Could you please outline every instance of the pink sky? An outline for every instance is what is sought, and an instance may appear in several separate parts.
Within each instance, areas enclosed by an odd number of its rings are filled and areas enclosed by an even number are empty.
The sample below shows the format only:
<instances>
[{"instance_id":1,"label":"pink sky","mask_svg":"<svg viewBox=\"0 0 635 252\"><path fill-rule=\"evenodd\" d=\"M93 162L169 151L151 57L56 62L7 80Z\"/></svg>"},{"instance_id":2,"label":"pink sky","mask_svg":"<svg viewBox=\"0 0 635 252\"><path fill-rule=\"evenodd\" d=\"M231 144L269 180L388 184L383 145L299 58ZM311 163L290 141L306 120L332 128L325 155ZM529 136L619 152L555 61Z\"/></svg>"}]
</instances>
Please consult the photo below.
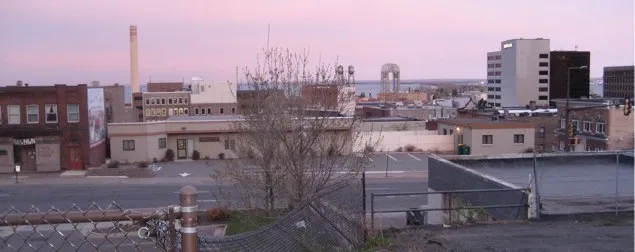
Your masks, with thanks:
<instances>
[{"instance_id":1,"label":"pink sky","mask_svg":"<svg viewBox=\"0 0 635 252\"><path fill-rule=\"evenodd\" d=\"M55 0L9 1L0 3L0 61L0 85L12 85L19 79L34 85L50 85L54 83L75 84L98 80L105 84L129 82L129 25L137 25L139 32L140 81L176 81L197 76L212 80L235 80L235 66L253 66L267 39L267 25L271 24L271 45L282 46L298 51L309 47L314 64L320 57L326 61L334 61L339 55L341 65L355 65L358 80L378 80L381 67L384 63L396 63L401 67L402 79L465 78L486 78L486 52L498 49L500 41L520 37L528 38L541 37L551 39L552 50L573 50L576 44L580 50L591 50L591 77L602 77L602 67L612 65L632 65L634 61L634 8L632 0L543 0L521 1L497 0L410 0L390 1L362 0L326 0L314 1L292 0L235 0L231 1L201 0L168 1L164 0Z\"/></svg>"}]
</instances>

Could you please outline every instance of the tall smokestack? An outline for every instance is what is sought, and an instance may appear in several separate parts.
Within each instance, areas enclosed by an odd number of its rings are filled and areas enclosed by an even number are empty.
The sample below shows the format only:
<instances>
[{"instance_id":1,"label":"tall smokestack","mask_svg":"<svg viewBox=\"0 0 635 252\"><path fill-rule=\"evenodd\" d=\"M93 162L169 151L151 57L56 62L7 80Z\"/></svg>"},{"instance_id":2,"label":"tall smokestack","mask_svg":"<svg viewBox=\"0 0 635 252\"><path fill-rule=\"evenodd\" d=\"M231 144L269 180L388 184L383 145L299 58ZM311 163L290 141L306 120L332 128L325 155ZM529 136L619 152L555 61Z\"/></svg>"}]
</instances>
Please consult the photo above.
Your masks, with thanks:
<instances>
[{"instance_id":1,"label":"tall smokestack","mask_svg":"<svg viewBox=\"0 0 635 252\"><path fill-rule=\"evenodd\" d=\"M137 31L137 27L133 25L130 28L130 72L130 78L131 78L130 82L132 93L136 93L140 92L140 89L138 79L138 73L139 75L138 66L138 52Z\"/></svg>"}]
</instances>

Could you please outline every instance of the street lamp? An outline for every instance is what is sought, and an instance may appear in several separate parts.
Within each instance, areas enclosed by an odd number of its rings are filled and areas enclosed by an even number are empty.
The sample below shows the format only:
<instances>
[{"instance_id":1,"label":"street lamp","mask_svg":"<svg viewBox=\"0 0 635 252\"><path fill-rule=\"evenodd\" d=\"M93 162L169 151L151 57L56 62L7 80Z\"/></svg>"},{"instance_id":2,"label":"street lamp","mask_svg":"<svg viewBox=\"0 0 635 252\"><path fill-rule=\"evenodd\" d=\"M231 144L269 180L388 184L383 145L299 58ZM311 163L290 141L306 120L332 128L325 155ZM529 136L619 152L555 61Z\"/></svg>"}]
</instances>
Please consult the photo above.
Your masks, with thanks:
<instances>
[{"instance_id":1,"label":"street lamp","mask_svg":"<svg viewBox=\"0 0 635 252\"><path fill-rule=\"evenodd\" d=\"M588 66L579 66L577 67L568 67L567 74L566 96L565 109L565 120L566 130L565 134L570 134L568 133L575 129L571 128L569 117L569 113L570 93L570 88L571 70L589 69L588 68ZM570 135L567 135L566 139L565 150L567 152L569 152L571 148Z\"/></svg>"}]
</instances>

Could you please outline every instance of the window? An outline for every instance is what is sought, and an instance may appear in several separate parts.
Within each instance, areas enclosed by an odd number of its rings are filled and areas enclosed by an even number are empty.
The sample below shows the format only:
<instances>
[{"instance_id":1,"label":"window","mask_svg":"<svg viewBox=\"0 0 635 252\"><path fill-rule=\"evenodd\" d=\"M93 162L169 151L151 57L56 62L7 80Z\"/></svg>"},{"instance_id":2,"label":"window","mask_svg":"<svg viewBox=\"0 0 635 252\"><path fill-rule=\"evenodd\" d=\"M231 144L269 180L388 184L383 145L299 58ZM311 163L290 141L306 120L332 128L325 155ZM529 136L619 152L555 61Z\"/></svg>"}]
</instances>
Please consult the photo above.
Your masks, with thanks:
<instances>
[{"instance_id":1,"label":"window","mask_svg":"<svg viewBox=\"0 0 635 252\"><path fill-rule=\"evenodd\" d=\"M539 96L539 98L538 96L539 100L548 100L548 96Z\"/></svg>"},{"instance_id":2,"label":"window","mask_svg":"<svg viewBox=\"0 0 635 252\"><path fill-rule=\"evenodd\" d=\"M539 92L548 92L548 87L539 87Z\"/></svg>"},{"instance_id":3,"label":"window","mask_svg":"<svg viewBox=\"0 0 635 252\"><path fill-rule=\"evenodd\" d=\"M183 104L183 98L178 98L178 104Z\"/></svg>"},{"instance_id":4,"label":"window","mask_svg":"<svg viewBox=\"0 0 635 252\"><path fill-rule=\"evenodd\" d=\"M495 103L494 106L497 107L501 107L501 103Z\"/></svg>"},{"instance_id":5,"label":"window","mask_svg":"<svg viewBox=\"0 0 635 252\"><path fill-rule=\"evenodd\" d=\"M67 107L67 112L68 116L67 121L70 123L76 123L80 121L79 104L68 104Z\"/></svg>"},{"instance_id":6,"label":"window","mask_svg":"<svg viewBox=\"0 0 635 252\"><path fill-rule=\"evenodd\" d=\"M524 134L514 134L514 143L517 144L523 144L524 142Z\"/></svg>"},{"instance_id":7,"label":"window","mask_svg":"<svg viewBox=\"0 0 635 252\"><path fill-rule=\"evenodd\" d=\"M560 128L562 129L566 129L566 123L565 119L560 119Z\"/></svg>"},{"instance_id":8,"label":"window","mask_svg":"<svg viewBox=\"0 0 635 252\"><path fill-rule=\"evenodd\" d=\"M495 95L495 99L501 99L501 95Z\"/></svg>"},{"instance_id":9,"label":"window","mask_svg":"<svg viewBox=\"0 0 635 252\"><path fill-rule=\"evenodd\" d=\"M539 75L548 75L549 74L548 71L546 71L542 70L544 71L539 71Z\"/></svg>"},{"instance_id":10,"label":"window","mask_svg":"<svg viewBox=\"0 0 635 252\"><path fill-rule=\"evenodd\" d=\"M174 109L173 108L169 108L168 111L168 116L173 116L174 114Z\"/></svg>"},{"instance_id":11,"label":"window","mask_svg":"<svg viewBox=\"0 0 635 252\"><path fill-rule=\"evenodd\" d=\"M199 115L199 108L195 108L195 115Z\"/></svg>"},{"instance_id":12,"label":"window","mask_svg":"<svg viewBox=\"0 0 635 252\"><path fill-rule=\"evenodd\" d=\"M206 109L202 108L204 109L201 109L202 115L206 115Z\"/></svg>"},{"instance_id":13,"label":"window","mask_svg":"<svg viewBox=\"0 0 635 252\"><path fill-rule=\"evenodd\" d=\"M489 79L488 82L488 84L493 84L494 82L494 80L493 79Z\"/></svg>"},{"instance_id":14,"label":"window","mask_svg":"<svg viewBox=\"0 0 635 252\"><path fill-rule=\"evenodd\" d=\"M164 105L166 104L166 99L165 98L161 98L161 104Z\"/></svg>"},{"instance_id":15,"label":"window","mask_svg":"<svg viewBox=\"0 0 635 252\"><path fill-rule=\"evenodd\" d=\"M500 84L501 82L501 80L500 79L496 79L495 82L496 84Z\"/></svg>"},{"instance_id":16,"label":"window","mask_svg":"<svg viewBox=\"0 0 635 252\"><path fill-rule=\"evenodd\" d=\"M496 89L493 87L488 87L487 90L489 91L493 91Z\"/></svg>"},{"instance_id":17,"label":"window","mask_svg":"<svg viewBox=\"0 0 635 252\"><path fill-rule=\"evenodd\" d=\"M159 149L163 149L167 147L166 138L159 138L158 141Z\"/></svg>"},{"instance_id":18,"label":"window","mask_svg":"<svg viewBox=\"0 0 635 252\"><path fill-rule=\"evenodd\" d=\"M592 130L592 123L589 121L584 121L583 123L584 127L583 128L584 132L591 132Z\"/></svg>"},{"instance_id":19,"label":"window","mask_svg":"<svg viewBox=\"0 0 635 252\"><path fill-rule=\"evenodd\" d=\"M449 134L452 135L453 135L454 131L453 133L453 130L449 130Z\"/></svg>"},{"instance_id":20,"label":"window","mask_svg":"<svg viewBox=\"0 0 635 252\"><path fill-rule=\"evenodd\" d=\"M549 58L549 54L539 54L539 58L543 58L544 59Z\"/></svg>"},{"instance_id":21,"label":"window","mask_svg":"<svg viewBox=\"0 0 635 252\"><path fill-rule=\"evenodd\" d=\"M495 74L495 76L500 76L501 74L501 72L500 71L496 71Z\"/></svg>"},{"instance_id":22,"label":"window","mask_svg":"<svg viewBox=\"0 0 635 252\"><path fill-rule=\"evenodd\" d=\"M230 150L235 150L235 140L226 140L224 141L225 149L227 150L232 149Z\"/></svg>"},{"instance_id":23,"label":"window","mask_svg":"<svg viewBox=\"0 0 635 252\"><path fill-rule=\"evenodd\" d=\"M213 109L209 108L208 107L207 112L209 115L212 115L212 110Z\"/></svg>"},{"instance_id":24,"label":"window","mask_svg":"<svg viewBox=\"0 0 635 252\"><path fill-rule=\"evenodd\" d=\"M20 106L16 105L9 105L7 106L8 114L8 124L20 124L21 122L20 110Z\"/></svg>"},{"instance_id":25,"label":"window","mask_svg":"<svg viewBox=\"0 0 635 252\"><path fill-rule=\"evenodd\" d=\"M167 98L168 105L169 103L171 105L173 101L172 102L172 98Z\"/></svg>"},{"instance_id":26,"label":"window","mask_svg":"<svg viewBox=\"0 0 635 252\"><path fill-rule=\"evenodd\" d=\"M539 62L539 67L548 67L548 62Z\"/></svg>"},{"instance_id":27,"label":"window","mask_svg":"<svg viewBox=\"0 0 635 252\"><path fill-rule=\"evenodd\" d=\"M604 134L605 132L605 123L601 122L597 122L596 125L596 133L600 134Z\"/></svg>"},{"instance_id":28,"label":"window","mask_svg":"<svg viewBox=\"0 0 635 252\"><path fill-rule=\"evenodd\" d=\"M184 98L184 104L188 104L188 98Z\"/></svg>"},{"instance_id":29,"label":"window","mask_svg":"<svg viewBox=\"0 0 635 252\"><path fill-rule=\"evenodd\" d=\"M147 108L146 108L144 113L147 118L148 116L149 118L150 114L151 109Z\"/></svg>"},{"instance_id":30,"label":"window","mask_svg":"<svg viewBox=\"0 0 635 252\"><path fill-rule=\"evenodd\" d=\"M155 98L151 98L151 104L154 105L155 103Z\"/></svg>"},{"instance_id":31,"label":"window","mask_svg":"<svg viewBox=\"0 0 635 252\"><path fill-rule=\"evenodd\" d=\"M539 138L543 138L545 137L545 133L546 129L544 126L541 126L539 129Z\"/></svg>"},{"instance_id":32,"label":"window","mask_svg":"<svg viewBox=\"0 0 635 252\"><path fill-rule=\"evenodd\" d=\"M146 105L149 105L150 103L150 99L146 98L145 101Z\"/></svg>"},{"instance_id":33,"label":"window","mask_svg":"<svg viewBox=\"0 0 635 252\"><path fill-rule=\"evenodd\" d=\"M443 131L443 135L447 135L447 129L444 128Z\"/></svg>"},{"instance_id":34,"label":"window","mask_svg":"<svg viewBox=\"0 0 635 252\"><path fill-rule=\"evenodd\" d=\"M572 127L574 131L579 129L579 124L578 120L572 120Z\"/></svg>"},{"instance_id":35,"label":"window","mask_svg":"<svg viewBox=\"0 0 635 252\"><path fill-rule=\"evenodd\" d=\"M495 91L501 91L501 87L497 87L496 86Z\"/></svg>"},{"instance_id":36,"label":"window","mask_svg":"<svg viewBox=\"0 0 635 252\"><path fill-rule=\"evenodd\" d=\"M548 84L549 82L549 80L547 79L539 79L539 83L542 84Z\"/></svg>"},{"instance_id":37,"label":"window","mask_svg":"<svg viewBox=\"0 0 635 252\"><path fill-rule=\"evenodd\" d=\"M123 150L126 151L134 151L135 149L135 141L133 140L123 140Z\"/></svg>"},{"instance_id":38,"label":"window","mask_svg":"<svg viewBox=\"0 0 635 252\"><path fill-rule=\"evenodd\" d=\"M501 68L501 64L500 63L496 63L498 64L495 64L496 69L497 68Z\"/></svg>"},{"instance_id":39,"label":"window","mask_svg":"<svg viewBox=\"0 0 635 252\"><path fill-rule=\"evenodd\" d=\"M27 123L31 124L38 123L39 121L39 106L37 105L27 105L26 110L27 108Z\"/></svg>"},{"instance_id":40,"label":"window","mask_svg":"<svg viewBox=\"0 0 635 252\"><path fill-rule=\"evenodd\" d=\"M57 109L57 105L55 104L46 104L45 107L45 122L48 123L57 123L58 121Z\"/></svg>"},{"instance_id":41,"label":"window","mask_svg":"<svg viewBox=\"0 0 635 252\"><path fill-rule=\"evenodd\" d=\"M189 109L188 108L184 108L184 115L189 115Z\"/></svg>"},{"instance_id":42,"label":"window","mask_svg":"<svg viewBox=\"0 0 635 252\"><path fill-rule=\"evenodd\" d=\"M482 144L485 145L489 145L493 144L493 135L482 135Z\"/></svg>"},{"instance_id":43,"label":"window","mask_svg":"<svg viewBox=\"0 0 635 252\"><path fill-rule=\"evenodd\" d=\"M222 106L219 110L220 115L221 114L224 114L224 109Z\"/></svg>"},{"instance_id":44,"label":"window","mask_svg":"<svg viewBox=\"0 0 635 252\"><path fill-rule=\"evenodd\" d=\"M162 116L167 116L167 109L166 108L162 108L161 110Z\"/></svg>"},{"instance_id":45,"label":"window","mask_svg":"<svg viewBox=\"0 0 635 252\"><path fill-rule=\"evenodd\" d=\"M236 114L236 109L237 108L233 107L231 108L232 114Z\"/></svg>"},{"instance_id":46,"label":"window","mask_svg":"<svg viewBox=\"0 0 635 252\"><path fill-rule=\"evenodd\" d=\"M179 108L178 114L179 116L183 116L184 114L184 108Z\"/></svg>"}]
</instances>

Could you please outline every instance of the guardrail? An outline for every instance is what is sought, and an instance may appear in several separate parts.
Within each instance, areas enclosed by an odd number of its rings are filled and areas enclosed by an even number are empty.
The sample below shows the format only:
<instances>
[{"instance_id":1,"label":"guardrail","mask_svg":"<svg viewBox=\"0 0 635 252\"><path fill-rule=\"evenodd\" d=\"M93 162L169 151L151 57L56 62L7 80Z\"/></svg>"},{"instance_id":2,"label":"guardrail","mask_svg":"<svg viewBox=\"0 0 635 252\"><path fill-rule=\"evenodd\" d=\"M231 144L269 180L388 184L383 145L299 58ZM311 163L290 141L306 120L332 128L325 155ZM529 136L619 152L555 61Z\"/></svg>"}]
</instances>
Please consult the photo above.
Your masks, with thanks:
<instances>
[{"instance_id":1,"label":"guardrail","mask_svg":"<svg viewBox=\"0 0 635 252\"><path fill-rule=\"evenodd\" d=\"M450 199L453 194L478 193L506 192L511 191L529 191L529 188L522 188L518 189L514 188L505 188L503 189L484 189L462 190L435 191L431 192L420 192L398 193L371 193L370 203L371 221L371 228L374 228L374 219L376 213L398 213L402 212L407 213L413 211L421 211L425 212L434 211L448 211L470 209L486 209L507 208L528 207L527 204L491 205L477 206L464 206L452 207L452 200L449 201L449 207L435 208L408 209L386 210L374 210L375 197L403 196L427 195L434 194L447 194ZM452 214L449 214L450 222L451 222Z\"/></svg>"}]
</instances>

